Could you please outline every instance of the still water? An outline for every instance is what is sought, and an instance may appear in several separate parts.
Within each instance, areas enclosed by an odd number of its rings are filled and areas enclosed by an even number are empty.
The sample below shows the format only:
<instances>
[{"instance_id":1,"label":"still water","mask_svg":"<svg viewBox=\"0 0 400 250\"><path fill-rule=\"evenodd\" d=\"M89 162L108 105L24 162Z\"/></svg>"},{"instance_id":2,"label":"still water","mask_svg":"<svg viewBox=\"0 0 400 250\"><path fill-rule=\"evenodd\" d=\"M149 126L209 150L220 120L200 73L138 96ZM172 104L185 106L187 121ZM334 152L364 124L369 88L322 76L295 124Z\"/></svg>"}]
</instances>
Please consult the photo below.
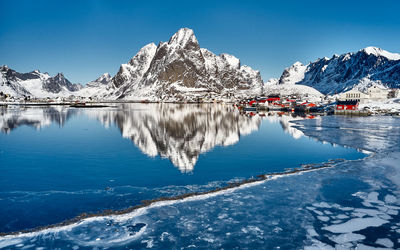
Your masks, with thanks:
<instances>
[{"instance_id":1,"label":"still water","mask_svg":"<svg viewBox=\"0 0 400 250\"><path fill-rule=\"evenodd\" d=\"M113 104L113 107L105 108L79 109L62 106L32 107L9 107L0 109L0 232L10 232L57 223L84 213L97 213L107 209L119 210L139 204L143 200L213 189L223 186L228 182L274 172L281 172L298 167L302 164L326 162L330 159L358 159L366 156L357 150L320 142L305 136L291 125L290 120L317 118L309 117L305 118L276 113L258 114L241 114L229 105L128 104Z\"/></svg>"}]
</instances>

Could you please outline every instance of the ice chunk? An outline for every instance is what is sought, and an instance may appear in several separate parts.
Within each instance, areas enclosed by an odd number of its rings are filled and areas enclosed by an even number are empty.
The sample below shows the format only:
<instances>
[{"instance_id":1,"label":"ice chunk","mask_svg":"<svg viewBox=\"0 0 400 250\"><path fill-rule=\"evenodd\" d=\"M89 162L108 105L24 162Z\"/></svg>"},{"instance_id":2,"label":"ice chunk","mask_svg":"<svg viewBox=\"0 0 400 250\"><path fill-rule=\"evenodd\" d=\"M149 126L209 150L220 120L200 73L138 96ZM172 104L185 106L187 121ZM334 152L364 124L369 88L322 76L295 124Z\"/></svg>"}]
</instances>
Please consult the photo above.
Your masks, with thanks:
<instances>
[{"instance_id":1,"label":"ice chunk","mask_svg":"<svg viewBox=\"0 0 400 250\"><path fill-rule=\"evenodd\" d=\"M321 203L314 203L313 205L314 207L325 208L331 208L331 207L328 203L324 202L319 202Z\"/></svg>"},{"instance_id":2,"label":"ice chunk","mask_svg":"<svg viewBox=\"0 0 400 250\"><path fill-rule=\"evenodd\" d=\"M318 234L315 230L314 228L310 228L306 230L308 231L307 232L309 236L313 237L318 236Z\"/></svg>"},{"instance_id":3,"label":"ice chunk","mask_svg":"<svg viewBox=\"0 0 400 250\"><path fill-rule=\"evenodd\" d=\"M317 216L318 219L325 222L329 221L330 218L326 216Z\"/></svg>"},{"instance_id":4,"label":"ice chunk","mask_svg":"<svg viewBox=\"0 0 400 250\"><path fill-rule=\"evenodd\" d=\"M345 219L350 218L346 215L344 214L340 214L335 217L338 219Z\"/></svg>"},{"instance_id":5,"label":"ice chunk","mask_svg":"<svg viewBox=\"0 0 400 250\"><path fill-rule=\"evenodd\" d=\"M391 195L386 195L384 199L385 201L385 203L395 203L397 200L395 196Z\"/></svg>"},{"instance_id":6,"label":"ice chunk","mask_svg":"<svg viewBox=\"0 0 400 250\"><path fill-rule=\"evenodd\" d=\"M378 248L369 246L362 244L357 244L356 249L359 250L376 250L387 249L385 248Z\"/></svg>"},{"instance_id":7,"label":"ice chunk","mask_svg":"<svg viewBox=\"0 0 400 250\"><path fill-rule=\"evenodd\" d=\"M331 240L339 244L343 244L349 242L353 242L363 240L366 238L364 235L351 233L347 233L345 234L341 234L337 236L332 237Z\"/></svg>"},{"instance_id":8,"label":"ice chunk","mask_svg":"<svg viewBox=\"0 0 400 250\"><path fill-rule=\"evenodd\" d=\"M370 227L378 227L388 222L389 221L385 220L379 218L373 217L369 217L367 218L355 218L348 221L344 223L323 227L323 229L329 231L333 233L349 233L354 232Z\"/></svg>"},{"instance_id":9,"label":"ice chunk","mask_svg":"<svg viewBox=\"0 0 400 250\"><path fill-rule=\"evenodd\" d=\"M380 238L382 239L378 239L375 243L386 247L391 248L395 245L394 244L390 239L386 238Z\"/></svg>"}]
</instances>

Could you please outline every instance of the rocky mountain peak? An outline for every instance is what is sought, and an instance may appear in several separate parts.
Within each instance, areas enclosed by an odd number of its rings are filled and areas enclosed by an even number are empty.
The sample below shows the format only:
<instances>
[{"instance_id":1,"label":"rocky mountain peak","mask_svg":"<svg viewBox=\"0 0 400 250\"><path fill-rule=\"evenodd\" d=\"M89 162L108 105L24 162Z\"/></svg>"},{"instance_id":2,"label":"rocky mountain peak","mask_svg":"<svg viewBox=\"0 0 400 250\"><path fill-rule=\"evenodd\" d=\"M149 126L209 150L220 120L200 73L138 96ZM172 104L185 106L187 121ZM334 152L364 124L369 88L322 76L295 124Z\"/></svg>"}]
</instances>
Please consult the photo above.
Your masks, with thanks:
<instances>
[{"instance_id":1,"label":"rocky mountain peak","mask_svg":"<svg viewBox=\"0 0 400 250\"><path fill-rule=\"evenodd\" d=\"M373 55L377 57L381 56L386 58L390 60L400 60L400 54L396 53L392 53L377 47L369 46L371 47L367 47L359 51L368 55Z\"/></svg>"},{"instance_id":2,"label":"rocky mountain peak","mask_svg":"<svg viewBox=\"0 0 400 250\"><path fill-rule=\"evenodd\" d=\"M121 65L117 74L111 78L110 74L105 74L93 81L88 83L83 90L81 85L70 83L61 72L53 77L46 74L34 72L21 74L10 70L6 73L2 72L5 84L11 81L21 88L6 88L17 96L28 94L36 97L57 96L68 96L72 95L98 98L107 100L122 99L131 100L176 101L197 101L202 98L212 99L225 96L238 95L261 95L263 85L260 73L245 65L241 65L240 60L232 55L226 54L217 55L205 49L201 49L192 29L182 28L172 35L168 42L160 42L158 46L153 43L146 45L126 63ZM20 91L23 86L28 86L26 91ZM2 71L6 71L6 66L2 66ZM43 89L37 89L40 84Z\"/></svg>"},{"instance_id":3,"label":"rocky mountain peak","mask_svg":"<svg viewBox=\"0 0 400 250\"><path fill-rule=\"evenodd\" d=\"M1 65L0 67L0 71L6 71L10 69L7 65Z\"/></svg>"},{"instance_id":4,"label":"rocky mountain peak","mask_svg":"<svg viewBox=\"0 0 400 250\"><path fill-rule=\"evenodd\" d=\"M54 77L54 79L56 79L60 81L65 81L66 79L63 74L64 73L57 73Z\"/></svg>"},{"instance_id":5,"label":"rocky mountain peak","mask_svg":"<svg viewBox=\"0 0 400 250\"><path fill-rule=\"evenodd\" d=\"M107 85L111 82L112 78L110 74L109 73L105 73L103 74L95 80L90 82L86 84L86 86L91 87L98 87L102 85Z\"/></svg>"},{"instance_id":6,"label":"rocky mountain peak","mask_svg":"<svg viewBox=\"0 0 400 250\"><path fill-rule=\"evenodd\" d=\"M194 34L193 30L188 28L182 28L175 33L170 39L168 43L168 45L174 48L194 49L198 49L200 48L197 39Z\"/></svg>"},{"instance_id":7,"label":"rocky mountain peak","mask_svg":"<svg viewBox=\"0 0 400 250\"><path fill-rule=\"evenodd\" d=\"M121 65L118 73L113 77L112 81L115 87L118 88L124 85L124 89L121 89L114 94L118 96L120 95L131 86L138 83L142 78L148 69L156 53L157 47L154 43L150 43L140 49L138 53L126 64Z\"/></svg>"},{"instance_id":8,"label":"rocky mountain peak","mask_svg":"<svg viewBox=\"0 0 400 250\"><path fill-rule=\"evenodd\" d=\"M351 52L340 55L335 55L331 58L326 58L319 59L305 66L296 63L290 67L285 69L280 79L280 83L293 83L305 85L312 87L324 94L330 94L339 93L359 86L363 86L367 83L378 82L384 86L391 88L400 88L400 54L392 53L376 47L367 47L355 53Z\"/></svg>"},{"instance_id":9,"label":"rocky mountain peak","mask_svg":"<svg viewBox=\"0 0 400 250\"><path fill-rule=\"evenodd\" d=\"M63 91L64 90L71 91L75 91L79 90L82 86L79 84L75 84L71 83L68 79L66 79L63 73L58 73L53 77L51 77L45 80L43 84L43 89L49 92L54 93L59 93Z\"/></svg>"},{"instance_id":10,"label":"rocky mountain peak","mask_svg":"<svg viewBox=\"0 0 400 250\"><path fill-rule=\"evenodd\" d=\"M142 63L146 63L144 62L150 57L151 59L154 55L155 51L157 48L157 47L154 43L150 43L141 48L137 54L133 57L132 56L131 60L127 63L132 66L137 66Z\"/></svg>"},{"instance_id":11,"label":"rocky mountain peak","mask_svg":"<svg viewBox=\"0 0 400 250\"><path fill-rule=\"evenodd\" d=\"M283 71L282 75L279 80L279 84L295 84L295 83L300 81L304 78L304 74L307 67L308 66L305 66L300 62L297 61L291 66L287 68Z\"/></svg>"},{"instance_id":12,"label":"rocky mountain peak","mask_svg":"<svg viewBox=\"0 0 400 250\"><path fill-rule=\"evenodd\" d=\"M234 56L229 54L224 53L219 56L224 59L229 65L230 66L235 69L239 69L240 67L240 60Z\"/></svg>"},{"instance_id":13,"label":"rocky mountain peak","mask_svg":"<svg viewBox=\"0 0 400 250\"><path fill-rule=\"evenodd\" d=\"M112 94L118 98L131 99L131 98L161 100L186 100L192 98L198 98L198 92L206 93L211 92L218 93L230 91L237 92L237 90L244 91L257 88L261 90L262 86L262 80L259 72L254 70L247 66L241 66L240 59L228 54L222 54L218 56L208 50L201 48L194 34L193 30L186 28L182 28L175 33L167 42L160 42L157 47L153 44L146 45L138 53L128 64L122 64L120 70L113 79L114 85L117 90Z\"/></svg>"}]
</instances>

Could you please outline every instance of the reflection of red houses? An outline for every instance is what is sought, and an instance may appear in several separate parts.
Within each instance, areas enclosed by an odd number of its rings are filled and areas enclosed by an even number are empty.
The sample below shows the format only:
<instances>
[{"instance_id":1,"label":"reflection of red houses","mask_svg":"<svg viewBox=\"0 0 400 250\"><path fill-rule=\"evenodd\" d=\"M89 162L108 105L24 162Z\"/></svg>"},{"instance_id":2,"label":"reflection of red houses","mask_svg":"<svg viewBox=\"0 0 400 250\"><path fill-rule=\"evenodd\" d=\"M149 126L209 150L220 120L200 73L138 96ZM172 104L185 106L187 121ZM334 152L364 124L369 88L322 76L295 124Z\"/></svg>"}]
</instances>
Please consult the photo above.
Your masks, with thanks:
<instances>
[{"instance_id":1,"label":"reflection of red houses","mask_svg":"<svg viewBox=\"0 0 400 250\"><path fill-rule=\"evenodd\" d=\"M316 107L316 104L307 102L305 102L301 104L302 106L309 107Z\"/></svg>"},{"instance_id":2,"label":"reflection of red houses","mask_svg":"<svg viewBox=\"0 0 400 250\"><path fill-rule=\"evenodd\" d=\"M248 103L250 104L248 105L253 106L253 104L257 104L257 101L255 100L253 100Z\"/></svg>"},{"instance_id":3,"label":"reflection of red houses","mask_svg":"<svg viewBox=\"0 0 400 250\"><path fill-rule=\"evenodd\" d=\"M337 110L357 110L358 108L358 101L337 101L336 111Z\"/></svg>"},{"instance_id":4,"label":"reflection of red houses","mask_svg":"<svg viewBox=\"0 0 400 250\"><path fill-rule=\"evenodd\" d=\"M277 102L275 101L280 101L280 97L277 95L270 95L266 100L269 102L267 103Z\"/></svg>"}]
</instances>

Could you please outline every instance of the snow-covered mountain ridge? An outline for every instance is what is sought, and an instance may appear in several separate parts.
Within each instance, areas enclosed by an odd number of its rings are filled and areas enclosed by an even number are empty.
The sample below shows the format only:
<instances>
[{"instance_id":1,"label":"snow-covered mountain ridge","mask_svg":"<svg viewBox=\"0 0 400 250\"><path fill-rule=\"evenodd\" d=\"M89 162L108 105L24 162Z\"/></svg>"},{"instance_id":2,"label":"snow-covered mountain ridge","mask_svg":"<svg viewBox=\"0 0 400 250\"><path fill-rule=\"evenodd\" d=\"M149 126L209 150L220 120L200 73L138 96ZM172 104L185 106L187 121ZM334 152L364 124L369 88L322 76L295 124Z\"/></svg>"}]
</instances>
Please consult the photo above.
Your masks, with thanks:
<instances>
[{"instance_id":1,"label":"snow-covered mountain ridge","mask_svg":"<svg viewBox=\"0 0 400 250\"><path fill-rule=\"evenodd\" d=\"M299 84L312 87L325 94L331 94L343 92L353 88L364 88L373 84L377 84L391 88L400 88L400 54L389 52L376 47L368 47L354 53L348 53L340 55L335 55L331 58L324 57L306 65L297 62L285 70L279 80L279 84Z\"/></svg>"},{"instance_id":2,"label":"snow-covered mountain ridge","mask_svg":"<svg viewBox=\"0 0 400 250\"><path fill-rule=\"evenodd\" d=\"M271 79L264 84L261 78L260 72L241 64L240 59L228 54L216 55L208 50L201 47L192 29L182 28L171 37L168 42L161 42L157 45L152 43L145 46L125 64L121 65L117 74L113 77L107 73L103 74L99 78L84 85L74 84L67 80L61 72L52 78L48 73L42 73L37 70L27 73L19 73L6 66L0 66L0 91L15 97L22 97L29 96L35 98L79 97L92 98L99 100L117 100L138 101L142 100L157 101L193 101L231 96L247 97L263 94L298 94L318 97L322 94L333 94L343 92L353 88L364 89L372 85L378 85L390 88L400 88L400 54L392 53L376 47L368 47L358 51L319 59L306 65L298 62L285 69L279 79Z\"/></svg>"},{"instance_id":3,"label":"snow-covered mountain ridge","mask_svg":"<svg viewBox=\"0 0 400 250\"><path fill-rule=\"evenodd\" d=\"M75 96L90 97L105 100L114 100L119 99L135 101L139 100L162 101L187 101L198 100L205 97L210 98L230 94L241 95L261 95L263 84L260 72L241 64L239 59L229 54L216 55L206 49L201 48L192 30L187 28L182 28L171 37L168 42L161 42L157 45L151 43L145 46L127 63L121 65L117 74L113 78L107 73L83 87L79 85L70 83L61 73L52 78L47 74L33 72L21 74L12 70L5 66L1 67L0 91L16 96L29 96L38 98Z\"/></svg>"},{"instance_id":4,"label":"snow-covered mountain ridge","mask_svg":"<svg viewBox=\"0 0 400 250\"><path fill-rule=\"evenodd\" d=\"M226 54L216 55L206 49L201 48L192 30L187 28L182 28L170 38L168 42L160 42L157 46L153 43L146 45L126 64L122 64L119 71L112 80L114 88L117 89L108 96L118 99L135 100L135 99L162 100L192 100L197 97L203 97L211 93L215 94L236 93L243 92L247 94L261 94L263 84L260 73L247 66L241 66L240 60L233 56Z\"/></svg>"},{"instance_id":5,"label":"snow-covered mountain ridge","mask_svg":"<svg viewBox=\"0 0 400 250\"><path fill-rule=\"evenodd\" d=\"M52 77L47 73L42 73L37 70L27 73L19 73L5 65L2 66L0 66L0 91L7 94L17 97L35 97L40 98L64 96L68 96L82 89L84 87L79 84L74 84L67 80L61 72Z\"/></svg>"}]
</instances>

